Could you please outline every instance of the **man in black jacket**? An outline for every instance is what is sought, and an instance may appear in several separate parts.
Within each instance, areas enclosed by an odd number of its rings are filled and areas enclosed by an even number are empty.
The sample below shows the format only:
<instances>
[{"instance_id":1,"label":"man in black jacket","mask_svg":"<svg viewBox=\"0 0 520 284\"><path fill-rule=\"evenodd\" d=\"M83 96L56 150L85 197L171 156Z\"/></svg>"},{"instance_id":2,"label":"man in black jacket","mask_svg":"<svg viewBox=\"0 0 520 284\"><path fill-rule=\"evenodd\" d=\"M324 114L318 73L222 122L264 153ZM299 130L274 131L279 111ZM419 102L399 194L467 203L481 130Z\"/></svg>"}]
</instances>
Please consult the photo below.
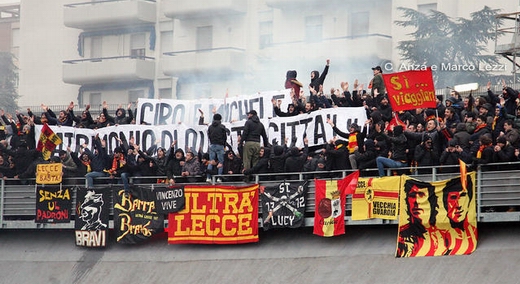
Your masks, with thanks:
<instances>
[{"instance_id":1,"label":"man in black jacket","mask_svg":"<svg viewBox=\"0 0 520 284\"><path fill-rule=\"evenodd\" d=\"M210 161L207 166L207 177L206 182L211 182L211 174L215 160L218 161L217 170L218 168L218 175L223 175L223 167L225 148L227 137L228 131L225 126L221 123L222 117L220 114L216 113L213 117L213 122L208 128L208 136L210 144L209 147L209 159ZM217 182L222 182L220 176L217 180Z\"/></svg>"},{"instance_id":2,"label":"man in black jacket","mask_svg":"<svg viewBox=\"0 0 520 284\"><path fill-rule=\"evenodd\" d=\"M269 146L267 135L265 129L258 116L256 110L252 110L247 113L248 119L245 124L243 132L241 136L241 140L244 144L243 151L243 158L244 170L250 169L252 167L257 163L259 159L260 145L260 137L262 137L265 148Z\"/></svg>"}]
</instances>

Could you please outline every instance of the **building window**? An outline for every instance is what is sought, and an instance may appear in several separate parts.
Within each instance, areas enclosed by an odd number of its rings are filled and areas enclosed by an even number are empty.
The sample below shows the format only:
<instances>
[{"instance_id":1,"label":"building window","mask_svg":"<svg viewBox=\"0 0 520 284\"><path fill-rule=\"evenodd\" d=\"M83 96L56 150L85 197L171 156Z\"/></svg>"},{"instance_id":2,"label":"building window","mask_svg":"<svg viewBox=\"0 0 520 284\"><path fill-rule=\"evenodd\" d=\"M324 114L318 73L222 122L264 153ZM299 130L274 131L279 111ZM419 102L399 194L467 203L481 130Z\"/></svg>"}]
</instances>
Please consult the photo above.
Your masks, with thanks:
<instances>
[{"instance_id":1,"label":"building window","mask_svg":"<svg viewBox=\"0 0 520 284\"><path fill-rule=\"evenodd\" d=\"M132 58L139 58L143 59L146 55L145 39L145 35L144 33L141 33L137 34L132 34L131 37L131 49L130 54Z\"/></svg>"},{"instance_id":2,"label":"building window","mask_svg":"<svg viewBox=\"0 0 520 284\"><path fill-rule=\"evenodd\" d=\"M437 3L429 3L427 4L420 4L417 6L417 10L420 12L424 14L429 14L433 11L436 11L437 9Z\"/></svg>"},{"instance_id":3,"label":"building window","mask_svg":"<svg viewBox=\"0 0 520 284\"><path fill-rule=\"evenodd\" d=\"M162 88L158 90L159 92L159 98L162 99L172 99L172 88Z\"/></svg>"},{"instance_id":4,"label":"building window","mask_svg":"<svg viewBox=\"0 0 520 284\"><path fill-rule=\"evenodd\" d=\"M264 22L260 22L259 27L259 48L262 49L271 46L273 41L273 22L271 21L266 21Z\"/></svg>"},{"instance_id":5,"label":"building window","mask_svg":"<svg viewBox=\"0 0 520 284\"><path fill-rule=\"evenodd\" d=\"M129 90L128 93L128 102L135 103L136 103L139 98L145 98L145 95L144 90Z\"/></svg>"},{"instance_id":6,"label":"building window","mask_svg":"<svg viewBox=\"0 0 520 284\"><path fill-rule=\"evenodd\" d=\"M162 31L161 34L161 53L171 52L174 50L173 47L173 31Z\"/></svg>"},{"instance_id":7,"label":"building window","mask_svg":"<svg viewBox=\"0 0 520 284\"><path fill-rule=\"evenodd\" d=\"M91 38L91 58L102 58L102 44L103 38L100 36L96 36Z\"/></svg>"},{"instance_id":8,"label":"building window","mask_svg":"<svg viewBox=\"0 0 520 284\"><path fill-rule=\"evenodd\" d=\"M196 46L197 51L206 51L210 49L212 49L213 45L212 41L213 35L212 31L213 27L211 26L205 26L201 27L197 27L197 31Z\"/></svg>"},{"instance_id":9,"label":"building window","mask_svg":"<svg viewBox=\"0 0 520 284\"><path fill-rule=\"evenodd\" d=\"M358 12L356 13L352 13L350 16L350 35L353 36L361 36L368 35L369 33L369 12Z\"/></svg>"},{"instance_id":10,"label":"building window","mask_svg":"<svg viewBox=\"0 0 520 284\"><path fill-rule=\"evenodd\" d=\"M203 98L211 98L211 85L208 83L198 83L193 86L193 92L195 95L196 93L198 97Z\"/></svg>"},{"instance_id":11,"label":"building window","mask_svg":"<svg viewBox=\"0 0 520 284\"><path fill-rule=\"evenodd\" d=\"M89 96L89 103L93 108L97 107L101 108L102 105L101 94L100 92L95 92L97 93L90 93Z\"/></svg>"},{"instance_id":12,"label":"building window","mask_svg":"<svg viewBox=\"0 0 520 284\"><path fill-rule=\"evenodd\" d=\"M322 29L323 31L322 22L322 16L320 15L318 16L309 16L305 18L305 33L306 31L305 40L308 42L318 42L322 41Z\"/></svg>"}]
</instances>

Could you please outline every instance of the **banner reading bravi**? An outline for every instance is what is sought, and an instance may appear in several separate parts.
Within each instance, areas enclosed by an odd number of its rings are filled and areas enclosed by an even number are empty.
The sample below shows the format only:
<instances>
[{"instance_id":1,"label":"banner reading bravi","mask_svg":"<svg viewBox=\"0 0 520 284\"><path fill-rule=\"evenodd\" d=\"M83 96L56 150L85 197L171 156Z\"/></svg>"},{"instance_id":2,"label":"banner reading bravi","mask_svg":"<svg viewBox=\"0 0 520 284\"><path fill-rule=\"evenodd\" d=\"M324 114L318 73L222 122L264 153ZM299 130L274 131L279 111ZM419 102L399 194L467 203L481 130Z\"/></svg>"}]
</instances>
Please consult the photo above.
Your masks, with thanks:
<instances>
[{"instance_id":1,"label":"banner reading bravi","mask_svg":"<svg viewBox=\"0 0 520 284\"><path fill-rule=\"evenodd\" d=\"M184 210L176 213L170 213L168 216L168 243L172 244L183 243L228 244L233 244L254 242L258 242L258 184L241 187L234 186L190 185L184 187L186 201Z\"/></svg>"}]
</instances>

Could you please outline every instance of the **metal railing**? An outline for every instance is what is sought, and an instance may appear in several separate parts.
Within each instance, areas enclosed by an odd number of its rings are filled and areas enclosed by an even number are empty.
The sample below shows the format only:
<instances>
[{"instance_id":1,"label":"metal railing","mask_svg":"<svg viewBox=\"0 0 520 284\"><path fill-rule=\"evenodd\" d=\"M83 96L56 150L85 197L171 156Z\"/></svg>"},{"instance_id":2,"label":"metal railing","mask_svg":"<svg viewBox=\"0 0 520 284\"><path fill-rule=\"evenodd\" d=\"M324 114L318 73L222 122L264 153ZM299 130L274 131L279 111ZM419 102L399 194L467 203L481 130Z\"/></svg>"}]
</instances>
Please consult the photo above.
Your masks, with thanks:
<instances>
[{"instance_id":1,"label":"metal railing","mask_svg":"<svg viewBox=\"0 0 520 284\"><path fill-rule=\"evenodd\" d=\"M482 222L515 222L520 221L520 205L520 161L511 163L498 163L479 166L476 172L477 221ZM74 223L75 213L72 209L70 223L56 224L41 224L35 223L36 202L37 194L34 180L29 180L29 184L21 185L19 180L11 179L0 179L0 228L5 229L74 229ZM307 198L305 226L312 226L315 204L314 178L338 179L346 176L353 171L321 171L315 172L281 173L288 179L272 180L274 174L261 174L253 176L252 182L267 186L274 185L283 181L309 181L309 189ZM450 168L456 167L441 166L443 167L433 167L386 169L388 174L406 174L423 181L435 181L448 179L459 175L458 171L451 173L445 173ZM352 204L352 198L348 195L346 203L346 215L345 219L349 225L397 224L397 220L372 219L361 221L355 221L351 220ZM68 178L62 183L62 187L72 189L72 208L75 208L75 195L77 189L86 187L85 178ZM119 180L107 178L97 178L96 182L105 184L97 184L96 187L102 187L109 190L122 188L122 184L118 184ZM221 175L224 180L223 184L230 185L244 185L244 175ZM164 177L146 177L132 177L136 180L141 179L139 185L151 188L157 186L156 179L164 179ZM360 173L362 177L373 177L373 172L377 173L377 169L369 169ZM417 174L418 169L431 170L429 174ZM205 184L206 177L198 176L200 181L194 184ZM217 176L212 176L212 184L216 183ZM111 221L113 216L112 205L110 211Z\"/></svg>"}]
</instances>

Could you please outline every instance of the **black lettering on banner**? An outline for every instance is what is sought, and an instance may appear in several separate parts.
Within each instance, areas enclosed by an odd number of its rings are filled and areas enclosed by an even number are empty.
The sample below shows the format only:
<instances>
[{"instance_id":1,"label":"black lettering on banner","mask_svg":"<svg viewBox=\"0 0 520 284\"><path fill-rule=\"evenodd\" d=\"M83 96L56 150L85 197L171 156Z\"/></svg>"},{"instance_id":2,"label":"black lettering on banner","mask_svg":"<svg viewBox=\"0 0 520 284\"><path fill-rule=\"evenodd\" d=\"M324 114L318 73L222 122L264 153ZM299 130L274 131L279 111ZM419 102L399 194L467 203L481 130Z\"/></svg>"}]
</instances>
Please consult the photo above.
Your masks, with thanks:
<instances>
[{"instance_id":1,"label":"black lettering on banner","mask_svg":"<svg viewBox=\"0 0 520 284\"><path fill-rule=\"evenodd\" d=\"M144 131L142 135L141 145L141 149L145 150L146 149L147 149L153 145L155 144L156 139L154 131L150 129L148 129ZM148 141L150 141L150 145L148 145Z\"/></svg>"},{"instance_id":2,"label":"black lettering on banner","mask_svg":"<svg viewBox=\"0 0 520 284\"><path fill-rule=\"evenodd\" d=\"M247 100L243 100L245 101L238 101L238 104L239 118L237 119L242 120L247 119L247 112L248 112L253 109L250 109L248 103L247 105Z\"/></svg>"},{"instance_id":3,"label":"black lettering on banner","mask_svg":"<svg viewBox=\"0 0 520 284\"><path fill-rule=\"evenodd\" d=\"M325 132L325 128L322 116L317 114L314 126L314 144L318 145L327 143L326 135Z\"/></svg>"},{"instance_id":4,"label":"black lettering on banner","mask_svg":"<svg viewBox=\"0 0 520 284\"><path fill-rule=\"evenodd\" d=\"M351 124L354 123L358 124L358 119L354 119L354 122L352 122L352 119L350 118L348 119L347 120L347 127L349 128Z\"/></svg>"},{"instance_id":5,"label":"black lettering on banner","mask_svg":"<svg viewBox=\"0 0 520 284\"><path fill-rule=\"evenodd\" d=\"M107 149L110 153L110 149L114 149L119 145L119 141L118 140L119 136L118 133L114 132L112 132L108 134L107 145Z\"/></svg>"},{"instance_id":6,"label":"black lettering on banner","mask_svg":"<svg viewBox=\"0 0 520 284\"><path fill-rule=\"evenodd\" d=\"M192 129L188 129L185 134L186 148L188 149L192 149L192 151L193 151L199 148L195 146L197 145L196 144L198 136L198 132Z\"/></svg>"},{"instance_id":7,"label":"black lettering on banner","mask_svg":"<svg viewBox=\"0 0 520 284\"><path fill-rule=\"evenodd\" d=\"M329 115L328 113L326 116L327 119L331 119L331 121L333 121L332 122L335 126L337 122L337 115L333 114L332 117L332 119L331 117L330 113ZM337 133L334 131L333 130L333 134L335 137Z\"/></svg>"},{"instance_id":8,"label":"black lettering on banner","mask_svg":"<svg viewBox=\"0 0 520 284\"><path fill-rule=\"evenodd\" d=\"M277 124L273 122L269 122L269 125L267 129L266 130L267 133L269 133L269 129L272 128L274 132L279 132L279 129ZM285 135L282 131L281 134L281 141L284 141L285 137ZM273 143L273 139L277 139L273 137L270 137L271 141L268 142ZM283 124L284 123L282 123L281 128ZM276 141L279 142L281 142L280 141Z\"/></svg>"},{"instance_id":9,"label":"black lettering on banner","mask_svg":"<svg viewBox=\"0 0 520 284\"><path fill-rule=\"evenodd\" d=\"M283 94L279 94L277 95L273 95L272 99L276 100L275 101L284 99L285 97L285 95ZM272 111L270 115L272 117L276 117L276 115L274 111L274 108L272 108ZM263 107L263 104L262 105Z\"/></svg>"},{"instance_id":10,"label":"black lettering on banner","mask_svg":"<svg viewBox=\"0 0 520 284\"><path fill-rule=\"evenodd\" d=\"M173 110L173 114L171 122L171 124L177 124L177 123L185 121L186 115L186 110L184 105L180 104L179 104L175 106Z\"/></svg>"},{"instance_id":11,"label":"black lettering on banner","mask_svg":"<svg viewBox=\"0 0 520 284\"><path fill-rule=\"evenodd\" d=\"M159 103L155 105L157 109L159 110L155 112L156 116L154 120L154 125L161 125L168 124L169 119L172 115L173 111L171 105L163 103ZM174 124L175 123L172 118L170 123Z\"/></svg>"},{"instance_id":12,"label":"black lettering on banner","mask_svg":"<svg viewBox=\"0 0 520 284\"><path fill-rule=\"evenodd\" d=\"M230 103L228 109L228 117L225 119L228 121L230 121L233 116L233 112L236 111L238 111L238 102L236 101L234 101ZM240 116L239 114L239 119L241 119Z\"/></svg>"},{"instance_id":13,"label":"black lettering on banner","mask_svg":"<svg viewBox=\"0 0 520 284\"><path fill-rule=\"evenodd\" d=\"M145 118L146 111L147 109L151 112L154 112L154 109L153 104L149 103L143 103L141 106L139 120L142 124L144 122L148 123L152 123L151 121L146 122L144 118ZM156 121L153 121L153 123L154 124L156 124Z\"/></svg>"},{"instance_id":14,"label":"black lettering on banner","mask_svg":"<svg viewBox=\"0 0 520 284\"><path fill-rule=\"evenodd\" d=\"M174 131L162 131L160 136L161 142L167 150L169 147L173 142L173 141L177 140L177 132L176 130Z\"/></svg>"}]
</instances>

